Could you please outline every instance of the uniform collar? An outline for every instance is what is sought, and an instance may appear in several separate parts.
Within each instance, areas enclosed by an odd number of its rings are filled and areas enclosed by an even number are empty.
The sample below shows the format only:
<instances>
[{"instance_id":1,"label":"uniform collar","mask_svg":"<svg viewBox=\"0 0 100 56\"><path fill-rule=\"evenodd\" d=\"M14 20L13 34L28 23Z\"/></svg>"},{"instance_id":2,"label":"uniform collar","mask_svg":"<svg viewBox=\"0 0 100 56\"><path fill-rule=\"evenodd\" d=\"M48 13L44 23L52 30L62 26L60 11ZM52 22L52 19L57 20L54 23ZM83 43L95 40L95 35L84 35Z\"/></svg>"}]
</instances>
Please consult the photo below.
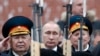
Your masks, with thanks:
<instances>
[{"instance_id":1,"label":"uniform collar","mask_svg":"<svg viewBox=\"0 0 100 56\"><path fill-rule=\"evenodd\" d=\"M86 48L83 49L83 51L87 51L89 48L89 43L88 45L87 43ZM80 51L76 49L75 49L75 51Z\"/></svg>"},{"instance_id":2,"label":"uniform collar","mask_svg":"<svg viewBox=\"0 0 100 56\"><path fill-rule=\"evenodd\" d=\"M89 45L87 45L85 49L82 51L87 51L89 49Z\"/></svg>"},{"instance_id":3,"label":"uniform collar","mask_svg":"<svg viewBox=\"0 0 100 56\"><path fill-rule=\"evenodd\" d=\"M12 52L14 56L20 56L18 54L13 51Z\"/></svg>"},{"instance_id":4,"label":"uniform collar","mask_svg":"<svg viewBox=\"0 0 100 56\"><path fill-rule=\"evenodd\" d=\"M16 52L12 51L13 55L15 56L19 56ZM27 53L26 51L25 55Z\"/></svg>"}]
</instances>

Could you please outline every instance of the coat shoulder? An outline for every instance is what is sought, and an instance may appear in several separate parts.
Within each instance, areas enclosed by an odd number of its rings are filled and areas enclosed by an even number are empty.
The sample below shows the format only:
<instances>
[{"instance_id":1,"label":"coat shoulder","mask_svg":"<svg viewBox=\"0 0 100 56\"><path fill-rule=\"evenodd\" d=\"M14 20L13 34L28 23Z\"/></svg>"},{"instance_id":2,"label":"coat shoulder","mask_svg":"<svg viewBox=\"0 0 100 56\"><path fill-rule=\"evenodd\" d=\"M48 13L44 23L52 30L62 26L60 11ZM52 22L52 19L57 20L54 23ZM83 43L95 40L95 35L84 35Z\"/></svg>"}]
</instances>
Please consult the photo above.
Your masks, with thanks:
<instances>
[{"instance_id":1,"label":"coat shoulder","mask_svg":"<svg viewBox=\"0 0 100 56\"><path fill-rule=\"evenodd\" d=\"M8 53L9 55L9 50L3 52L2 53L1 51L0 56L9 56Z\"/></svg>"}]
</instances>

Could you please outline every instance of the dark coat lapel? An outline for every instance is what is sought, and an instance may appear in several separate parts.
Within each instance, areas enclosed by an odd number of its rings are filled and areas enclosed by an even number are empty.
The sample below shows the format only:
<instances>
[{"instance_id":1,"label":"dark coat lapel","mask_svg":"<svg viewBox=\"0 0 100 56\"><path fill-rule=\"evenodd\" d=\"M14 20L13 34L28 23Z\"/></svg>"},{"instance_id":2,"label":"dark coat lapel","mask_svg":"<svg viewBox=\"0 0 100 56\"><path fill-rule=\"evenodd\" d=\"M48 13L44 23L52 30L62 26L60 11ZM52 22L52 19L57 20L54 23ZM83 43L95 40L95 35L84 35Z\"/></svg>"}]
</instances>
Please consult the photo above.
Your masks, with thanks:
<instances>
[{"instance_id":1,"label":"dark coat lapel","mask_svg":"<svg viewBox=\"0 0 100 56\"><path fill-rule=\"evenodd\" d=\"M63 54L63 51L61 47L57 46L57 52L61 54Z\"/></svg>"}]
</instances>

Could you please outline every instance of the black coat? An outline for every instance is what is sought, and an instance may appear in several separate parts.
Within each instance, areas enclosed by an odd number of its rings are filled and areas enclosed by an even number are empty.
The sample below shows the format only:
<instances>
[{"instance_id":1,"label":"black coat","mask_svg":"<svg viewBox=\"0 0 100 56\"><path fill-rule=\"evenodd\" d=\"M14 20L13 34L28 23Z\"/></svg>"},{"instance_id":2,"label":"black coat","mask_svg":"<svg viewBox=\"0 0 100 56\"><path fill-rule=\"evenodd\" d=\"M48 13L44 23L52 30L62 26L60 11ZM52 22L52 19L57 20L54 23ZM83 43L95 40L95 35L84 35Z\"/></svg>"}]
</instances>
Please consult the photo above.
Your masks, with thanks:
<instances>
[{"instance_id":1,"label":"black coat","mask_svg":"<svg viewBox=\"0 0 100 56\"><path fill-rule=\"evenodd\" d=\"M5 52L0 53L0 56L14 56L11 50L6 50L8 51L3 51ZM30 56L30 52L26 52L28 53L23 56Z\"/></svg>"},{"instance_id":2,"label":"black coat","mask_svg":"<svg viewBox=\"0 0 100 56\"><path fill-rule=\"evenodd\" d=\"M62 51L63 53L62 48L58 47L57 52L53 51L54 50L44 49L40 49L40 56L65 56L63 55L62 55ZM91 53L85 52L72 52L72 56L92 56ZM5 51L1 53L0 52L0 56L14 56L11 50L7 50L9 51ZM25 55L23 56L30 56L30 52L29 52Z\"/></svg>"},{"instance_id":3,"label":"black coat","mask_svg":"<svg viewBox=\"0 0 100 56\"><path fill-rule=\"evenodd\" d=\"M72 52L76 52L74 47L72 45ZM91 53L89 50L89 49L86 51L84 52L88 52Z\"/></svg>"},{"instance_id":4,"label":"black coat","mask_svg":"<svg viewBox=\"0 0 100 56\"><path fill-rule=\"evenodd\" d=\"M40 51L41 55L42 56L63 56L61 53L53 51L54 50L45 49L41 49L41 53Z\"/></svg>"},{"instance_id":5,"label":"black coat","mask_svg":"<svg viewBox=\"0 0 100 56\"><path fill-rule=\"evenodd\" d=\"M100 56L100 43L98 43L97 46L95 46L92 52L93 56Z\"/></svg>"},{"instance_id":6,"label":"black coat","mask_svg":"<svg viewBox=\"0 0 100 56\"><path fill-rule=\"evenodd\" d=\"M92 54L91 53L82 51L83 52L79 51L76 51L78 52L72 52L72 56L92 56Z\"/></svg>"},{"instance_id":7,"label":"black coat","mask_svg":"<svg viewBox=\"0 0 100 56\"><path fill-rule=\"evenodd\" d=\"M75 51L75 49L72 45L72 56L92 56L92 54L89 50L85 51Z\"/></svg>"},{"instance_id":8,"label":"black coat","mask_svg":"<svg viewBox=\"0 0 100 56\"><path fill-rule=\"evenodd\" d=\"M61 47L57 46L57 52L61 54L63 54L63 49Z\"/></svg>"},{"instance_id":9,"label":"black coat","mask_svg":"<svg viewBox=\"0 0 100 56\"><path fill-rule=\"evenodd\" d=\"M57 46L57 52L49 49L43 49L39 50L41 51L41 56L63 56L63 51L61 47Z\"/></svg>"},{"instance_id":10,"label":"black coat","mask_svg":"<svg viewBox=\"0 0 100 56\"><path fill-rule=\"evenodd\" d=\"M63 55L59 53L60 51L60 49L58 49L58 52L54 52L56 51L44 49L40 49L40 56L63 56ZM0 52L0 56L14 56L11 50L7 50L9 51L5 51L1 53ZM23 56L30 56L30 52L28 52L28 53Z\"/></svg>"}]
</instances>

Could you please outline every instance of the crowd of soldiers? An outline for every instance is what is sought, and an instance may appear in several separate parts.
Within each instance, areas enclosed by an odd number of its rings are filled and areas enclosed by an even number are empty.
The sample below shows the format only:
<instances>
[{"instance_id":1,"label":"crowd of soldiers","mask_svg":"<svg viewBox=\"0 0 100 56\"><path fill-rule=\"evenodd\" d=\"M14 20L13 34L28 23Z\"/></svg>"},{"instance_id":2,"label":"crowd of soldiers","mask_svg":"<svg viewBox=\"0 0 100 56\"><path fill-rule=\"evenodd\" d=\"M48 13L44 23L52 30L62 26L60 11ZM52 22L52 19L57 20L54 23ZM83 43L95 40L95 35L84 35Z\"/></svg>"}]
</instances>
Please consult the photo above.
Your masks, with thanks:
<instances>
[{"instance_id":1,"label":"crowd of soldiers","mask_svg":"<svg viewBox=\"0 0 100 56\"><path fill-rule=\"evenodd\" d=\"M71 56L100 56L100 29L99 27L100 21L91 22L89 19L91 19L88 16L84 17L82 16L83 12L83 7L82 0L75 0L72 6L72 16L70 18L70 27L67 29L69 29L69 33L68 38L70 40L71 44L71 50L70 48L71 52L67 53L67 54L71 54ZM32 38L31 30L34 25L34 22L33 22L28 18L24 16L15 16L11 18L6 21L2 28L2 34L4 37L4 38L0 43L0 56L32 56L32 55L31 54L31 53L35 53L35 51L33 50L34 52L30 51L32 50L31 47L33 47L34 50L34 44L33 46L30 46L36 42L36 40L35 42ZM39 49L38 54L34 55L33 56L38 56L39 53L41 55L39 56L66 56L63 51L64 49L63 50L64 41L66 41L64 34L64 27L67 22L64 22L64 19L66 19L66 14L63 18L63 20L59 20L58 22L50 21L43 25L42 29L41 34L42 43L38 43L41 45L36 44L38 45ZM82 43L83 43L82 48L83 46L82 51L79 50L79 46L78 45L81 34L80 30L82 30ZM81 24L80 20L83 19L83 22L82 29L81 28ZM38 48L36 48L37 49L38 51ZM41 46L43 47L40 47Z\"/></svg>"}]
</instances>

